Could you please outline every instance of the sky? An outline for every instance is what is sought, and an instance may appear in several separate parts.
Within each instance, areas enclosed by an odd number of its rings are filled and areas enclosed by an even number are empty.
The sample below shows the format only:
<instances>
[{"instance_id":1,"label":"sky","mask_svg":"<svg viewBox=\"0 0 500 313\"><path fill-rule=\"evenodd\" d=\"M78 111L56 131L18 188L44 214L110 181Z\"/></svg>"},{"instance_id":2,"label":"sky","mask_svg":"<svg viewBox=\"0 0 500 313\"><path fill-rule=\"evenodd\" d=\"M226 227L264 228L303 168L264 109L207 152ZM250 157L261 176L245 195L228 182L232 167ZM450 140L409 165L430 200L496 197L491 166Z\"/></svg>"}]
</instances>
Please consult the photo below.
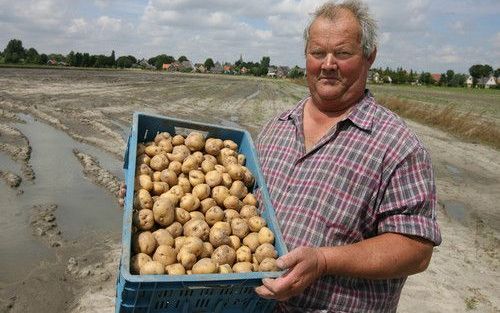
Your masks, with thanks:
<instances>
[{"instance_id":1,"label":"sky","mask_svg":"<svg viewBox=\"0 0 500 313\"><path fill-rule=\"evenodd\" d=\"M25 48L34 47L40 53L60 53L66 55L71 51L110 55L113 49L117 56L132 55L138 58L148 58L161 54L173 55L176 59L183 54L194 63L203 62L209 57L216 61L233 63L242 56L243 60L257 62L264 56L269 56L273 65L305 66L302 33L313 12L324 1L300 0L74 0L0 0L0 50L4 49L10 39L21 39ZM458 73L467 73L472 64L490 64L494 69L500 67L500 0L365 0L379 24L378 54L374 67L402 68L440 73L450 69Z\"/></svg>"}]
</instances>

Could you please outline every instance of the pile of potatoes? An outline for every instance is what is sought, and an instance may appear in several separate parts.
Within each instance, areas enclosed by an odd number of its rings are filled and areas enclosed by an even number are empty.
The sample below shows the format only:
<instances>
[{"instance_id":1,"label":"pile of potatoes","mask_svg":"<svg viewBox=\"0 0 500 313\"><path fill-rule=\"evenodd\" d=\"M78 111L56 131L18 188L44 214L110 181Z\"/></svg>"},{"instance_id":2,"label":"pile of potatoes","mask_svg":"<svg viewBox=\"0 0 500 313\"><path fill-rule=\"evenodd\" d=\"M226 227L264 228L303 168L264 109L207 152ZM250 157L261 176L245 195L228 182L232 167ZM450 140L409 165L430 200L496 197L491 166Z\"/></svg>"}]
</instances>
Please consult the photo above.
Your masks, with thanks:
<instances>
[{"instance_id":1,"label":"pile of potatoes","mask_svg":"<svg viewBox=\"0 0 500 313\"><path fill-rule=\"evenodd\" d=\"M259 215L257 199L249 190L254 184L254 177L245 165L245 156L238 153L238 145L233 141L214 138L205 138L201 133L193 131L186 136L178 135L171 136L168 132L158 133L152 142L139 143L137 147L137 162L135 178L132 249L135 254L131 259L131 272L135 274L166 274L171 275L227 273L238 273L256 271L277 271L276 259L277 255L274 245L274 234L266 225L266 221Z\"/></svg>"}]
</instances>

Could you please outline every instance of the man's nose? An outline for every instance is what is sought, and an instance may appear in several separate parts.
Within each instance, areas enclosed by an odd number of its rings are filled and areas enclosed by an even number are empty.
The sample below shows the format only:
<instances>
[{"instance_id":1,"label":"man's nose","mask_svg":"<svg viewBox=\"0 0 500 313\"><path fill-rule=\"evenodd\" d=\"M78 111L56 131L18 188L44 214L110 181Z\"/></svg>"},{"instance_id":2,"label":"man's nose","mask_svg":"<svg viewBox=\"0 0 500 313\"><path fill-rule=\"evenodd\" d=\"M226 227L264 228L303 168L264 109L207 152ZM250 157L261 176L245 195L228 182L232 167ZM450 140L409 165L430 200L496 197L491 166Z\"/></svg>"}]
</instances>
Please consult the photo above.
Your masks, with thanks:
<instances>
[{"instance_id":1,"label":"man's nose","mask_svg":"<svg viewBox=\"0 0 500 313\"><path fill-rule=\"evenodd\" d=\"M337 67L336 59L335 58L333 54L334 53L327 53L327 55L326 55L322 65L322 68L326 70L335 70Z\"/></svg>"}]
</instances>

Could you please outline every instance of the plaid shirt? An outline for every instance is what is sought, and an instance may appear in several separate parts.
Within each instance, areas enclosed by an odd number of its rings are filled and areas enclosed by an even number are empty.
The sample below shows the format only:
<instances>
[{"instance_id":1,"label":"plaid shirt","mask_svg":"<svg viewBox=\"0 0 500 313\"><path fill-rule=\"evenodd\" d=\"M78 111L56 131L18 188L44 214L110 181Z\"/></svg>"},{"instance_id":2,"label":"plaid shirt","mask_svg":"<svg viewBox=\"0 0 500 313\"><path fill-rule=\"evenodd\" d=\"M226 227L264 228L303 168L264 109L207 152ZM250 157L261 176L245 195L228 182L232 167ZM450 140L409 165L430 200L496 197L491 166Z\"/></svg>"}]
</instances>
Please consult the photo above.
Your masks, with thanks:
<instances>
[{"instance_id":1,"label":"plaid shirt","mask_svg":"<svg viewBox=\"0 0 500 313\"><path fill-rule=\"evenodd\" d=\"M440 233L436 220L435 209L436 195L431 161L428 153L417 138L395 114L377 104L368 90L364 98L355 106L348 116L329 131L309 152L305 152L303 128L303 109L307 98L298 103L296 107L271 120L262 130L256 144L261 165L281 229L288 249L304 246L334 246L350 244L387 232L392 232L423 237L438 245L441 241ZM318 280L301 294L279 305L283 312L395 312L403 285L407 278L374 280L327 275Z\"/></svg>"}]
</instances>

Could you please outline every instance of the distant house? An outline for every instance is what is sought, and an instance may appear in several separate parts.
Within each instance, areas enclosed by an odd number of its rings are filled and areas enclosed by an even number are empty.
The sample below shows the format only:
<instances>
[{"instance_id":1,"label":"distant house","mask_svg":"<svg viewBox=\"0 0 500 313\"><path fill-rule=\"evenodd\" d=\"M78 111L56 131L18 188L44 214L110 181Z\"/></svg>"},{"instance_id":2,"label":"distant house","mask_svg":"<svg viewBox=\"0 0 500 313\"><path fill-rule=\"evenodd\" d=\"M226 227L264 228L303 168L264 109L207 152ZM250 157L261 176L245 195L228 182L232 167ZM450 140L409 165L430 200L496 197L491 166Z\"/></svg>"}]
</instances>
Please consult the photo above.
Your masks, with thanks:
<instances>
[{"instance_id":1,"label":"distant house","mask_svg":"<svg viewBox=\"0 0 500 313\"><path fill-rule=\"evenodd\" d=\"M206 73L207 71L205 65L202 63L196 63L194 66L195 71L199 73Z\"/></svg>"},{"instance_id":2,"label":"distant house","mask_svg":"<svg viewBox=\"0 0 500 313\"><path fill-rule=\"evenodd\" d=\"M155 66L152 65L148 63L149 62L145 59L143 59L138 62L138 63L141 68L145 69L152 70L156 69Z\"/></svg>"},{"instance_id":3,"label":"distant house","mask_svg":"<svg viewBox=\"0 0 500 313\"><path fill-rule=\"evenodd\" d=\"M276 76L279 78L283 78L287 77L289 72L290 72L290 68L287 66L278 66L276 70Z\"/></svg>"},{"instance_id":4,"label":"distant house","mask_svg":"<svg viewBox=\"0 0 500 313\"><path fill-rule=\"evenodd\" d=\"M248 73L248 69L247 68L243 66L243 67L240 68L240 73L243 74L247 74Z\"/></svg>"},{"instance_id":5,"label":"distant house","mask_svg":"<svg viewBox=\"0 0 500 313\"><path fill-rule=\"evenodd\" d=\"M384 77L384 82L391 84L392 82L392 78L388 75Z\"/></svg>"},{"instance_id":6,"label":"distant house","mask_svg":"<svg viewBox=\"0 0 500 313\"><path fill-rule=\"evenodd\" d=\"M192 63L188 60L181 62L179 67L178 70L183 71L191 71L193 70L193 66Z\"/></svg>"},{"instance_id":7,"label":"distant house","mask_svg":"<svg viewBox=\"0 0 500 313\"><path fill-rule=\"evenodd\" d=\"M494 76L489 76L491 77L484 77L478 80L477 86L480 87L487 89L491 88L495 88L497 84Z\"/></svg>"},{"instance_id":8,"label":"distant house","mask_svg":"<svg viewBox=\"0 0 500 313\"><path fill-rule=\"evenodd\" d=\"M210 69L210 73L217 74L222 74L224 70L222 66L219 62L216 62L212 68Z\"/></svg>"},{"instance_id":9,"label":"distant house","mask_svg":"<svg viewBox=\"0 0 500 313\"><path fill-rule=\"evenodd\" d=\"M276 71L278 69L274 66L269 66L268 68L267 77L275 78L277 76Z\"/></svg>"},{"instance_id":10,"label":"distant house","mask_svg":"<svg viewBox=\"0 0 500 313\"><path fill-rule=\"evenodd\" d=\"M435 74L431 74L432 79L436 82L436 83L440 81L442 75L438 73L433 73Z\"/></svg>"},{"instance_id":11,"label":"distant house","mask_svg":"<svg viewBox=\"0 0 500 313\"><path fill-rule=\"evenodd\" d=\"M468 78L467 78L465 83L468 88L471 88L473 85L473 77L469 75Z\"/></svg>"},{"instance_id":12,"label":"distant house","mask_svg":"<svg viewBox=\"0 0 500 313\"><path fill-rule=\"evenodd\" d=\"M162 64L162 70L168 70L171 66L171 64L169 63L167 64Z\"/></svg>"},{"instance_id":13,"label":"distant house","mask_svg":"<svg viewBox=\"0 0 500 313\"><path fill-rule=\"evenodd\" d=\"M223 66L223 73L226 74L233 74L233 67L231 65L227 64Z\"/></svg>"}]
</instances>

